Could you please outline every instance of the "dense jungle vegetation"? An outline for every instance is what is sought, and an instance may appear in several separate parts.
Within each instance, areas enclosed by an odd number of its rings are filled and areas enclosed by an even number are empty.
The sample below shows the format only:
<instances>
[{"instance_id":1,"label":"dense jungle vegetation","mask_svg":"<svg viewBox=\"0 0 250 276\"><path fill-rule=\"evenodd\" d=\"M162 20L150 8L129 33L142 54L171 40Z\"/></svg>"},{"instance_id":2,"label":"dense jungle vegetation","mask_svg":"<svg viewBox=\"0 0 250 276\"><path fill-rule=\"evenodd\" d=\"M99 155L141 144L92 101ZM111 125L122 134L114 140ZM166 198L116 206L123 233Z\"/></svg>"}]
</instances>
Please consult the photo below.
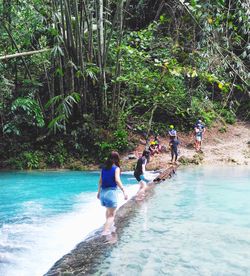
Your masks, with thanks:
<instances>
[{"instance_id":1,"label":"dense jungle vegetation","mask_svg":"<svg viewBox=\"0 0 250 276\"><path fill-rule=\"evenodd\" d=\"M58 167L78 168L85 164L100 161L111 148L121 152L134 148L133 140L129 139L131 132L147 134L151 132L165 134L170 123L176 125L178 130L189 130L199 116L209 127L216 119L226 123L234 123L238 116L243 120L249 120L250 48L249 40L250 22L250 2L246 0L54 0L0 0L0 167L16 169Z\"/></svg>"}]
</instances>

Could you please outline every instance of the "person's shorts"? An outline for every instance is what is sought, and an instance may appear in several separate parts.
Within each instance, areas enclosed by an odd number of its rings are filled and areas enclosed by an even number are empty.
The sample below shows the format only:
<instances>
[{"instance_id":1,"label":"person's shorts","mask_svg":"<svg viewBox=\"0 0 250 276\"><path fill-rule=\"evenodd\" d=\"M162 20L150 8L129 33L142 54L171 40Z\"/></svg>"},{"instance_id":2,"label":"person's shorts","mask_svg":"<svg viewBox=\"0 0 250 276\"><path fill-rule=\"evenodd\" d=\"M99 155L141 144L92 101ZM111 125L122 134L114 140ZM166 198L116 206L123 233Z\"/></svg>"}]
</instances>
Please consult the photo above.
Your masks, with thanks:
<instances>
[{"instance_id":1,"label":"person's shorts","mask_svg":"<svg viewBox=\"0 0 250 276\"><path fill-rule=\"evenodd\" d=\"M199 142L201 142L202 138L201 136L196 136L196 140Z\"/></svg>"},{"instance_id":2,"label":"person's shorts","mask_svg":"<svg viewBox=\"0 0 250 276\"><path fill-rule=\"evenodd\" d=\"M143 173L141 176L140 174L140 179L145 182L147 183L151 181L150 179L145 178L145 176Z\"/></svg>"},{"instance_id":3,"label":"person's shorts","mask_svg":"<svg viewBox=\"0 0 250 276\"><path fill-rule=\"evenodd\" d=\"M134 174L135 177L138 182L143 181L147 183L151 181L150 179L145 178L145 176L143 174L141 175Z\"/></svg>"},{"instance_id":4,"label":"person's shorts","mask_svg":"<svg viewBox=\"0 0 250 276\"><path fill-rule=\"evenodd\" d=\"M117 189L111 188L105 188L107 189L102 189L100 193L100 197L101 205L106 207L109 208L117 208L117 201L118 203L117 196Z\"/></svg>"},{"instance_id":5,"label":"person's shorts","mask_svg":"<svg viewBox=\"0 0 250 276\"><path fill-rule=\"evenodd\" d=\"M134 176L139 183L141 181L140 176L141 175L135 174L134 175Z\"/></svg>"},{"instance_id":6,"label":"person's shorts","mask_svg":"<svg viewBox=\"0 0 250 276\"><path fill-rule=\"evenodd\" d=\"M173 148L172 146L171 150L171 154L173 154L177 156L178 155L178 151L177 148Z\"/></svg>"}]
</instances>

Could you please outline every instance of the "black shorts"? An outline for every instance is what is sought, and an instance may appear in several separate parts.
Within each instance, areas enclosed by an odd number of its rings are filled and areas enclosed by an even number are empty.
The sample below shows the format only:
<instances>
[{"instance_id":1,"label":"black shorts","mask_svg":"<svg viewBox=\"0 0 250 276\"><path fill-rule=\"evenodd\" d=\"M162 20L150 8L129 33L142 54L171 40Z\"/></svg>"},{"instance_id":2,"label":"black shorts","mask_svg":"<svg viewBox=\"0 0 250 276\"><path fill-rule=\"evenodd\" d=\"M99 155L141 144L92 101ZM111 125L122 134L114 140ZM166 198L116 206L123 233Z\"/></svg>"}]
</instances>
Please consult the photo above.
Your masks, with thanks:
<instances>
[{"instance_id":1,"label":"black shorts","mask_svg":"<svg viewBox=\"0 0 250 276\"><path fill-rule=\"evenodd\" d=\"M140 176L141 175L138 175L135 171L134 176L139 183L141 181Z\"/></svg>"},{"instance_id":2,"label":"black shorts","mask_svg":"<svg viewBox=\"0 0 250 276\"><path fill-rule=\"evenodd\" d=\"M174 155L178 156L176 155L178 155L178 151L177 148L173 148L172 146L171 150L171 154Z\"/></svg>"}]
</instances>

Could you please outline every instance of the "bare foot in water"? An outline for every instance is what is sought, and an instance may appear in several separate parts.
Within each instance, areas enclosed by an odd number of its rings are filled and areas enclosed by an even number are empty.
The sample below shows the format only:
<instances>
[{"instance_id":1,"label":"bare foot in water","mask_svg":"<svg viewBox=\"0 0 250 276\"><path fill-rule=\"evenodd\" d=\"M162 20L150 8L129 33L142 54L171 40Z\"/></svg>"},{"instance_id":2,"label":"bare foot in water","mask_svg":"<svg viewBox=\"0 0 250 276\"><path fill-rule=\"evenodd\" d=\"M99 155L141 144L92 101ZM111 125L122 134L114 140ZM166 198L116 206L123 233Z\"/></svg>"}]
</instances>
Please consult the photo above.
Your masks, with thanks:
<instances>
[{"instance_id":1,"label":"bare foot in water","mask_svg":"<svg viewBox=\"0 0 250 276\"><path fill-rule=\"evenodd\" d=\"M138 193L136 196L136 201L140 201L144 200L145 196L145 193Z\"/></svg>"},{"instance_id":2,"label":"bare foot in water","mask_svg":"<svg viewBox=\"0 0 250 276\"><path fill-rule=\"evenodd\" d=\"M115 233L116 232L116 228L113 224L110 229L111 233Z\"/></svg>"},{"instance_id":3,"label":"bare foot in water","mask_svg":"<svg viewBox=\"0 0 250 276\"><path fill-rule=\"evenodd\" d=\"M101 233L102 236L106 236L111 235L111 231L110 230L106 230Z\"/></svg>"},{"instance_id":4,"label":"bare foot in water","mask_svg":"<svg viewBox=\"0 0 250 276\"><path fill-rule=\"evenodd\" d=\"M115 244L117 242L118 238L116 233L113 233L111 234L107 236L106 235L106 239L105 243L108 244Z\"/></svg>"}]
</instances>

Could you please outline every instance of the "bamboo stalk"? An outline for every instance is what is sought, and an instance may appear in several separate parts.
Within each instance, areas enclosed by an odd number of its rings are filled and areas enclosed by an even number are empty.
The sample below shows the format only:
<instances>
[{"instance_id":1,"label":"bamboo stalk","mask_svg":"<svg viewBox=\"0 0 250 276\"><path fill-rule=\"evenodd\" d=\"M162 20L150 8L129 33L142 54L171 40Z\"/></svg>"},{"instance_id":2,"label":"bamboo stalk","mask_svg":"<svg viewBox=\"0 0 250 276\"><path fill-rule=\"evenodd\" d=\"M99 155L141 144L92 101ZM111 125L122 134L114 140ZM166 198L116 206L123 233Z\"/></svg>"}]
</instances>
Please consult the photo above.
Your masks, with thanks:
<instances>
[{"instance_id":1,"label":"bamboo stalk","mask_svg":"<svg viewBox=\"0 0 250 276\"><path fill-rule=\"evenodd\" d=\"M117 10L117 15L119 22L118 31L119 29L119 35L117 41L117 48L118 50L116 58L116 64L115 79L117 79L121 74L121 64L120 60L121 56L121 50L120 48L122 40L123 35L124 21L124 11L123 13L124 0L121 0L118 5ZM116 82L114 86L112 98L112 108L113 112L119 112L119 105L121 94L121 84Z\"/></svg>"},{"instance_id":2,"label":"bamboo stalk","mask_svg":"<svg viewBox=\"0 0 250 276\"><path fill-rule=\"evenodd\" d=\"M7 59L20 57L36 54L42 53L48 51L52 50L48 48L45 49L37 50L33 51L23 52L21 52L13 54L5 55L4 56L0 56L0 60L4 60Z\"/></svg>"}]
</instances>

